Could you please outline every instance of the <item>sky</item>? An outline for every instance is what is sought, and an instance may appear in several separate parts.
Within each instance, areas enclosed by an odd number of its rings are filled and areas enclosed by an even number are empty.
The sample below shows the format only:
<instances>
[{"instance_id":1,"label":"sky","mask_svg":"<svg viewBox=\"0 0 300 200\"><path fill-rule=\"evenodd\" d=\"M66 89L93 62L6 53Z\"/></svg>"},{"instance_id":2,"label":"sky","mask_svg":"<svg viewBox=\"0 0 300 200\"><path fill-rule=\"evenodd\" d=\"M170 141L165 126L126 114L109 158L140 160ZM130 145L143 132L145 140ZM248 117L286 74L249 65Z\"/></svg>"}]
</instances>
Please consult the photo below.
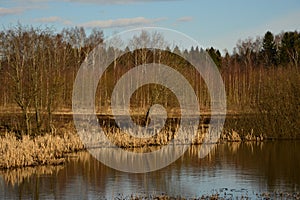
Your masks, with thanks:
<instances>
[{"instance_id":1,"label":"sky","mask_svg":"<svg viewBox=\"0 0 300 200\"><path fill-rule=\"evenodd\" d=\"M45 26L54 28L58 32L67 27L81 26L85 28L88 34L93 27L98 27L102 29L105 37L108 37L116 33L138 27L149 26L156 26L175 30L183 33L198 41L202 48L206 48L213 47L218 49L223 53L225 49L231 52L239 39L246 39L250 37L263 36L266 31L270 31L277 35L283 31L300 31L300 0L294 0L222 0L138 0L112 0L108 1L100 0L6 0L0 0L0 19L1 29L19 24L44 27Z\"/></svg>"}]
</instances>

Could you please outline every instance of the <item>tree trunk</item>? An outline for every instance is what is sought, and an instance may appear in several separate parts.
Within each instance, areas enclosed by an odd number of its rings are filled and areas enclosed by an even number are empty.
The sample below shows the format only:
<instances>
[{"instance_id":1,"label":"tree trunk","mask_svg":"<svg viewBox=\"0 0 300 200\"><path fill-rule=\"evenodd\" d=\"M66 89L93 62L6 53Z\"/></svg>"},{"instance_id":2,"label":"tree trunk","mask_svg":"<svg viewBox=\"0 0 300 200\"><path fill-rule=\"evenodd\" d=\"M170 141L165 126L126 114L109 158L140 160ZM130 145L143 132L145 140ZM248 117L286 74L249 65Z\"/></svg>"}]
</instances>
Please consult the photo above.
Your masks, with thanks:
<instances>
[{"instance_id":1,"label":"tree trunk","mask_svg":"<svg viewBox=\"0 0 300 200\"><path fill-rule=\"evenodd\" d=\"M31 135L31 129L30 118L28 109L27 107L23 109L23 113L25 124L25 134L27 135Z\"/></svg>"}]
</instances>

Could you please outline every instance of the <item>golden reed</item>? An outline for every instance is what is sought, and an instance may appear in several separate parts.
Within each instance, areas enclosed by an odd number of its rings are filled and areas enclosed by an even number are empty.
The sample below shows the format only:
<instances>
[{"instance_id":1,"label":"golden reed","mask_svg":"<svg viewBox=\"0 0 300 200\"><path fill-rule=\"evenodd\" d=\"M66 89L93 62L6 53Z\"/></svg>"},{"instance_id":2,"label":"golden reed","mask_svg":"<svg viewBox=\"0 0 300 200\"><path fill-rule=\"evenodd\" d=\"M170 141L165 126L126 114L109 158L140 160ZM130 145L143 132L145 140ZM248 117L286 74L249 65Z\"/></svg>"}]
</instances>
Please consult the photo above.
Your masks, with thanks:
<instances>
[{"instance_id":1,"label":"golden reed","mask_svg":"<svg viewBox=\"0 0 300 200\"><path fill-rule=\"evenodd\" d=\"M14 133L6 132L0 139L0 169L16 168L28 166L45 165L57 165L65 162L65 154L82 150L86 149L85 148L75 130L73 126L66 126L58 131L58 134L46 134L42 136L37 136L31 139L28 135L23 135L21 140L16 138ZM172 139L177 140L178 144L186 142L188 138L182 138L169 129L166 129L157 134L153 137L146 139L133 138L130 134L126 134L118 129L112 127L106 128L106 134L110 140L114 142L116 146L130 150L145 152L151 151L157 147L168 144ZM258 140L249 133L245 138L241 139L238 133L232 130L230 131L223 131L219 141L238 142L245 140ZM204 138L207 133L207 128L202 127L198 132L192 143L193 145L202 144ZM91 142L97 140L101 144L101 138L90 138ZM86 137L92 137L89 133ZM259 138L260 141L264 139Z\"/></svg>"},{"instance_id":2,"label":"golden reed","mask_svg":"<svg viewBox=\"0 0 300 200\"><path fill-rule=\"evenodd\" d=\"M44 136L38 136L34 138L30 138L29 136L25 135L20 139L16 138L13 133L7 133L2 137L0 137L0 168L4 169L11 168L30 166L42 165L53 164L53 165L62 163L65 161L64 154L67 153L77 151L84 149L84 147L80 139L76 133L70 131L66 131L60 135L45 134Z\"/></svg>"}]
</instances>

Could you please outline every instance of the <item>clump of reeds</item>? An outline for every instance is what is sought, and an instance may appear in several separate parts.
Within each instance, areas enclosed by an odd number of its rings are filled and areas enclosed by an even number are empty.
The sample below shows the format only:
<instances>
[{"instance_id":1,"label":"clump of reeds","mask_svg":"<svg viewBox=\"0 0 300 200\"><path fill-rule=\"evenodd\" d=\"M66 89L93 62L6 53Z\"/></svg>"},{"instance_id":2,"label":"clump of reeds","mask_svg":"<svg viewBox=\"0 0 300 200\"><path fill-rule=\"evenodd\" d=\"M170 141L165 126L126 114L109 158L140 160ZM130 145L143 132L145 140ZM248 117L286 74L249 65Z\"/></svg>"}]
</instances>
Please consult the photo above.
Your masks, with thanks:
<instances>
[{"instance_id":1,"label":"clump of reeds","mask_svg":"<svg viewBox=\"0 0 300 200\"><path fill-rule=\"evenodd\" d=\"M116 146L123 148L129 149L134 148L153 147L166 145L170 142L174 142L176 144L185 144L193 138L192 144L201 144L204 138L207 133L207 128L200 128L196 133L196 137L193 137L195 131L193 127L188 127L183 130L187 133L185 138L182 134L178 134L178 126L173 131L171 126L163 129L159 132L150 137L141 138L139 137L134 137L135 133L130 129L126 130L122 130L118 128L113 127L105 128L106 135L112 143L113 142ZM145 136L148 133L144 133ZM178 125L173 125L176 126Z\"/></svg>"},{"instance_id":2,"label":"clump of reeds","mask_svg":"<svg viewBox=\"0 0 300 200\"><path fill-rule=\"evenodd\" d=\"M17 139L13 133L6 132L4 136L0 138L0 168L10 168L30 166L52 164L59 164L65 161L64 155L65 153L77 151L83 149L84 147L80 139L77 134L70 131L66 131L59 135L46 134L42 136L38 136L34 138L30 138L30 137L26 135L22 136L22 139Z\"/></svg>"},{"instance_id":3,"label":"clump of reeds","mask_svg":"<svg viewBox=\"0 0 300 200\"><path fill-rule=\"evenodd\" d=\"M76 130L72 127L67 126L60 129L58 134L48 134L37 136L33 138L24 134L21 139L17 138L14 133L6 132L0 139L0 169L15 168L20 167L52 164L53 165L65 162L65 154L78 151L85 148L82 143L80 137L76 134ZM208 132L210 127L201 126L194 136L194 131L193 127L183 130L191 134L187 134L185 138L177 132L178 128L175 124L176 128L168 127L162 130L158 133L148 138L133 137L134 133L129 130L123 131L115 127L106 127L105 130L107 138L117 146L129 150L136 151L139 147L142 152L150 152L164 145L174 142L174 144L202 144L205 138L210 136ZM222 134L219 140L211 141L214 143L222 141L226 141L230 142L235 141L242 141L240 134L232 130L230 132L226 131ZM86 133L86 137L81 135L81 136L90 138L91 143L97 144L97 148L101 148L105 147L105 142L104 138L98 138L90 133ZM256 136L249 135L243 139L250 140L256 140ZM86 148L91 148L88 144ZM191 141L191 136L194 139Z\"/></svg>"},{"instance_id":4,"label":"clump of reeds","mask_svg":"<svg viewBox=\"0 0 300 200\"><path fill-rule=\"evenodd\" d=\"M251 141L262 141L266 139L266 137L262 134L258 135L253 133L253 129L248 132L245 133L243 130L239 130L239 132L232 129L230 130L225 129L220 136L220 142L234 142Z\"/></svg>"},{"instance_id":5,"label":"clump of reeds","mask_svg":"<svg viewBox=\"0 0 300 200\"><path fill-rule=\"evenodd\" d=\"M210 133L211 129L215 129L216 127L208 125L206 126L200 126L197 131L191 127L184 128L185 133L189 134L178 134L178 125L174 124L169 127L164 128L159 132L151 136L142 138L137 136L137 137L133 136L136 134L133 130L129 129L124 130L114 126L108 127L103 127L106 137L99 137L99 135L94 135L88 132L83 131L80 136L84 138L87 143L87 148L104 148L112 145L107 142L109 141L118 147L131 151L146 152L150 152L170 143L177 144L187 144L196 145L203 144L204 139L206 143L231 142L254 141L261 141L265 139L262 135L256 136L251 132L245 135L241 135L239 132L232 129L224 129L221 134L219 138L217 135L215 139L209 139L216 133ZM147 133L138 132L142 135L147 135Z\"/></svg>"}]
</instances>

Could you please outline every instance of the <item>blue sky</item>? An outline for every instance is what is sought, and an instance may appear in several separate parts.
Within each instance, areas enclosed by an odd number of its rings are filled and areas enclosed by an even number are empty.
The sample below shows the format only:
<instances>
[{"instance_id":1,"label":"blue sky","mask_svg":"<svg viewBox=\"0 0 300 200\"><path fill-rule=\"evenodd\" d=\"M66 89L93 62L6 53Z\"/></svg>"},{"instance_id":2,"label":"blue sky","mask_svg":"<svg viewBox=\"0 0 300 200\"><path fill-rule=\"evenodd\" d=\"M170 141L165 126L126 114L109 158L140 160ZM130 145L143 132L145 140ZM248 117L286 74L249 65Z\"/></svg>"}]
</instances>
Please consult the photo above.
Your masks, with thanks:
<instances>
[{"instance_id":1,"label":"blue sky","mask_svg":"<svg viewBox=\"0 0 300 200\"><path fill-rule=\"evenodd\" d=\"M221 0L217 1L191 0L112 0L108 1L100 0L62 0L58 1L42 0L0 0L0 22L2 26L7 27L11 25L15 25L19 22L24 25L42 26L46 25L55 28L58 32L64 27L81 26L85 27L87 31L96 26L102 29L106 38L114 33L137 27L146 26L158 26L177 30L190 36L196 40L205 48L212 46L221 50L227 49L230 53L238 40L250 37L262 36L268 29L276 34L282 31L289 31L300 30L300 0L248 0Z\"/></svg>"}]
</instances>

